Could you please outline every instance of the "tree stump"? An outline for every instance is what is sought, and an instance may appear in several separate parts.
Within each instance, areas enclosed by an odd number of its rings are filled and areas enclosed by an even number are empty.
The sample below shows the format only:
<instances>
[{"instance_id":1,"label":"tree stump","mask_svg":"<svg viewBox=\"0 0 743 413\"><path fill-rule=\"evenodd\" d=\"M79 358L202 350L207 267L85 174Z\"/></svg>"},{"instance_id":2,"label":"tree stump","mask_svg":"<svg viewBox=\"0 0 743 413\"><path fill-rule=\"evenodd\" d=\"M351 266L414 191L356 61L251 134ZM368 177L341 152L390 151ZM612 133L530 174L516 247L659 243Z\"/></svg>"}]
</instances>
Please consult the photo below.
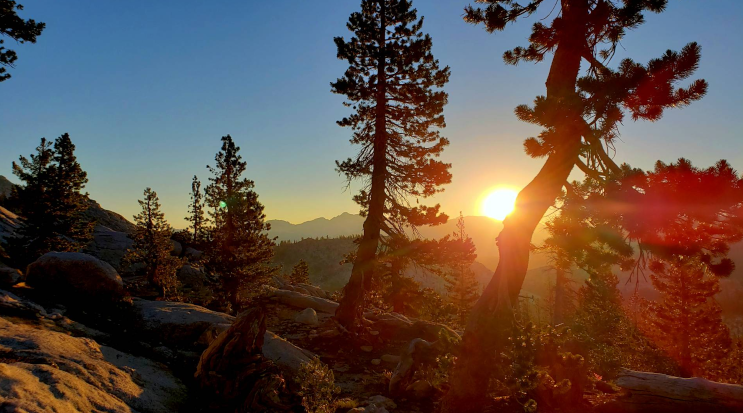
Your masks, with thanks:
<instances>
[{"instance_id":1,"label":"tree stump","mask_svg":"<svg viewBox=\"0 0 743 413\"><path fill-rule=\"evenodd\" d=\"M285 382L277 366L263 356L262 349L266 327L265 313L261 307L255 307L240 314L230 328L220 334L202 354L196 370L195 377L202 390L215 396L214 405L239 412L271 412L288 410L289 406L282 401L285 396Z\"/></svg>"}]
</instances>

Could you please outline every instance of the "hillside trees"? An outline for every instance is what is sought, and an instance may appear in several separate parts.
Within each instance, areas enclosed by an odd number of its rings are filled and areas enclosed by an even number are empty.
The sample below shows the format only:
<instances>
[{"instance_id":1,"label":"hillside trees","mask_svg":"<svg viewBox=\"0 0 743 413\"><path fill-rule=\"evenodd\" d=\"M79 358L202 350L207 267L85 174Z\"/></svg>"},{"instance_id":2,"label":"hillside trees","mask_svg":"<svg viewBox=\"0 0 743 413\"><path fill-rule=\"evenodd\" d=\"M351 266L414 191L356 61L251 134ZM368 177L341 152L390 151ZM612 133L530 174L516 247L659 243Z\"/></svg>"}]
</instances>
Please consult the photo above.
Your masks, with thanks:
<instances>
[{"instance_id":1,"label":"hillside trees","mask_svg":"<svg viewBox=\"0 0 743 413\"><path fill-rule=\"evenodd\" d=\"M41 34L45 27L45 23L37 22L33 19L24 20L16 12L23 10L23 6L17 3L13 0L0 0L0 35L8 37L22 44L26 42L36 43L37 37ZM0 38L0 82L7 80L12 76L7 71L6 67L13 68L17 58L17 54L14 50L8 49L4 46L5 39Z\"/></svg>"},{"instance_id":2,"label":"hillside trees","mask_svg":"<svg viewBox=\"0 0 743 413\"><path fill-rule=\"evenodd\" d=\"M171 238L173 230L166 220L160 209L159 199L156 192L148 187L143 192L144 198L137 201L142 209L139 214L134 216L135 230L132 236L134 242L132 246L124 257L124 261L129 265L139 263L143 264L143 268L147 280L151 285L156 287L160 298L172 299L177 293L178 282L175 274L182 264L181 260L171 255L172 247Z\"/></svg>"},{"instance_id":3,"label":"hillside trees","mask_svg":"<svg viewBox=\"0 0 743 413\"><path fill-rule=\"evenodd\" d=\"M722 321L720 305L713 298L720 290L718 278L705 269L705 265L694 259L676 258L665 265L655 264L650 278L654 287L662 295L658 301L650 303L648 317L653 328L646 333L679 364L682 377L709 377L709 373L718 369L729 351L732 343L729 330Z\"/></svg>"},{"instance_id":4,"label":"hillside trees","mask_svg":"<svg viewBox=\"0 0 743 413\"><path fill-rule=\"evenodd\" d=\"M471 266L476 256L474 252L475 248L471 238L466 233L464 218L460 211L460 215L457 224L457 230L453 235L452 242L454 243L456 254L453 260L449 264L449 269L445 277L446 287L450 301L454 304L460 324L464 325L471 309L479 296L479 284L476 279L472 270Z\"/></svg>"},{"instance_id":5,"label":"hillside trees","mask_svg":"<svg viewBox=\"0 0 743 413\"><path fill-rule=\"evenodd\" d=\"M334 93L346 95L345 105L353 108L354 113L339 121L339 125L354 130L351 142L362 147L357 155L337 164L337 169L350 181L361 180L362 190L354 197L366 219L351 276L336 314L337 319L346 329L356 330L362 317L364 295L371 287L376 265L375 259L382 235L403 234L404 228L446 222L446 216L439 213L438 206L429 207L410 203L409 198L424 198L441 191L440 186L450 182L449 165L436 159L449 142L437 130L444 127L443 107L447 102L447 94L440 90L449 80L449 67L441 68L431 52L432 39L421 32L423 18L419 19L409 0L362 0L361 11L351 14L347 26L354 36L348 40L341 37L335 38L339 59L346 60L349 66L343 77L330 84Z\"/></svg>"},{"instance_id":6,"label":"hillside trees","mask_svg":"<svg viewBox=\"0 0 743 413\"><path fill-rule=\"evenodd\" d=\"M82 169L74 153L75 147L68 134L63 134L52 143L43 138L30 159L23 156L19 157L19 163L13 162L13 172L24 184L14 187L13 197L18 211L26 220L26 224L20 230L21 239L11 248L17 252L11 255L32 260L48 251L77 251L89 241L94 223L88 222L82 215L86 208L86 194L80 193L87 182L87 174Z\"/></svg>"},{"instance_id":7,"label":"hillside trees","mask_svg":"<svg viewBox=\"0 0 743 413\"><path fill-rule=\"evenodd\" d=\"M608 154L618 135L618 125L628 113L633 119L658 120L667 108L687 105L706 94L707 84L702 80L693 81L686 89L676 85L694 74L700 58L700 47L692 42L678 52L669 51L644 66L625 58L615 70L607 66L620 40L627 32L644 22L643 12L662 12L668 2L638 0L618 1L560 0L554 19L548 25L540 21L534 24L528 47L518 47L504 53L505 63L541 62L549 52L553 54L546 84L547 94L537 98L532 107L523 105L516 108L516 114L521 120L541 126L543 130L538 137L526 139L524 146L527 155L547 158L537 176L519 193L514 212L504 222L504 227L498 238L500 261L491 281L473 310L467 325L460 357L452 378L452 387L444 400L444 411L480 411L485 401L493 356L506 344L513 313L512 306L517 300L528 266L531 236L545 213L555 202L574 167L599 180L620 172L620 168ZM536 12L544 1L534 0L525 5L505 0L483 0L484 6L468 6L465 10L465 21L483 25L490 32L504 29L506 25ZM587 71L581 76L580 71L583 60Z\"/></svg>"},{"instance_id":8,"label":"hillside trees","mask_svg":"<svg viewBox=\"0 0 743 413\"><path fill-rule=\"evenodd\" d=\"M250 283L258 282L273 273L275 269L269 265L273 252L274 241L266 235L271 226L265 222L264 206L259 202L257 193L253 190L255 182L243 177L247 164L239 154L240 148L236 146L231 135L222 137L222 147L215 157L215 167L207 167L213 175L205 189L206 204L211 210L210 214L212 224L210 249L207 253L209 266L219 274L227 300L233 311L240 311L240 289Z\"/></svg>"}]
</instances>

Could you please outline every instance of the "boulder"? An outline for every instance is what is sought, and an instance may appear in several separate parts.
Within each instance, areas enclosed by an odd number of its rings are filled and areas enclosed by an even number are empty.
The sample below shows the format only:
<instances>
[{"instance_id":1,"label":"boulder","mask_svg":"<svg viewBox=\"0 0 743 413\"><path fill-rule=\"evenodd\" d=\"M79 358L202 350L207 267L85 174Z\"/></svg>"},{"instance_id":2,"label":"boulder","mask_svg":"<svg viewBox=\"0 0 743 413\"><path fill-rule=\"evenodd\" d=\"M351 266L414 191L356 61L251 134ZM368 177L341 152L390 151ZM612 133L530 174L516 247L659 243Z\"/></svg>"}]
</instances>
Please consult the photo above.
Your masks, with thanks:
<instances>
[{"instance_id":1,"label":"boulder","mask_svg":"<svg viewBox=\"0 0 743 413\"><path fill-rule=\"evenodd\" d=\"M3 411L42 412L88 412L97 411L129 413L133 412L162 413L180 411L187 396L186 387L161 365L145 358L129 355L86 338L76 338L65 334L25 325L15 324L0 318L0 350L3 354L3 361L0 365L0 396Z\"/></svg>"},{"instance_id":2,"label":"boulder","mask_svg":"<svg viewBox=\"0 0 743 413\"><path fill-rule=\"evenodd\" d=\"M263 356L275 363L287 377L291 377L297 373L302 365L309 362L317 356L313 353L307 350L300 348L269 331L265 331L262 349Z\"/></svg>"},{"instance_id":3,"label":"boulder","mask_svg":"<svg viewBox=\"0 0 743 413\"><path fill-rule=\"evenodd\" d=\"M311 308L307 308L296 315L295 320L296 322L311 325L316 325L319 323L317 314L315 310Z\"/></svg>"},{"instance_id":4,"label":"boulder","mask_svg":"<svg viewBox=\"0 0 743 413\"><path fill-rule=\"evenodd\" d=\"M23 275L20 270L0 265L0 285L5 286L11 286L23 281Z\"/></svg>"},{"instance_id":5,"label":"boulder","mask_svg":"<svg viewBox=\"0 0 743 413\"><path fill-rule=\"evenodd\" d=\"M181 243L175 240L171 239L170 241L172 246L171 254L175 256L179 256L183 253L183 248Z\"/></svg>"},{"instance_id":6,"label":"boulder","mask_svg":"<svg viewBox=\"0 0 743 413\"><path fill-rule=\"evenodd\" d=\"M118 270L123 271L122 264L122 260L125 255L127 250L132 246L133 242L125 232L116 231L101 225L96 225L93 234L93 238L89 244L85 247L85 252L98 258L108 263Z\"/></svg>"},{"instance_id":7,"label":"boulder","mask_svg":"<svg viewBox=\"0 0 743 413\"><path fill-rule=\"evenodd\" d=\"M92 298L107 300L123 297L123 283L121 278L113 267L107 263L87 254L70 252L48 252L27 267L26 284L39 290L50 293L72 303L78 303L81 298L88 300Z\"/></svg>"},{"instance_id":8,"label":"boulder","mask_svg":"<svg viewBox=\"0 0 743 413\"><path fill-rule=\"evenodd\" d=\"M180 283L180 290L183 296L188 298L189 301L195 304L202 305L208 304L214 297L213 282L205 272L203 267L199 267L194 264L186 264L180 268L177 275Z\"/></svg>"},{"instance_id":9,"label":"boulder","mask_svg":"<svg viewBox=\"0 0 743 413\"><path fill-rule=\"evenodd\" d=\"M138 298L133 298L133 304L138 318L135 322L135 327L152 339L163 343L181 347L186 346L192 346L206 331L211 329L226 330L234 322L234 317L227 314L216 312L193 304L163 301L151 301Z\"/></svg>"},{"instance_id":10,"label":"boulder","mask_svg":"<svg viewBox=\"0 0 743 413\"><path fill-rule=\"evenodd\" d=\"M185 257L197 260L201 258L203 254L203 252L195 249L191 247L187 247L184 252Z\"/></svg>"}]
</instances>

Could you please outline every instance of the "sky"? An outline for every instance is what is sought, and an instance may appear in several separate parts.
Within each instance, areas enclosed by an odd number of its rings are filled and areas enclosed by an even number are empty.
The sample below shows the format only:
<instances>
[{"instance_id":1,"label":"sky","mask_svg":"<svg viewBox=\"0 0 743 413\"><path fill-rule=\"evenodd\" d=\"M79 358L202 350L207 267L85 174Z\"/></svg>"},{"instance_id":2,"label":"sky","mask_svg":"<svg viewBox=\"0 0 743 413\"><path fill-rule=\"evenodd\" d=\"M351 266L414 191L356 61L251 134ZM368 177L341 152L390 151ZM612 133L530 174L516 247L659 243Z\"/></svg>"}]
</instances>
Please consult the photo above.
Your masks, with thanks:
<instances>
[{"instance_id":1,"label":"sky","mask_svg":"<svg viewBox=\"0 0 743 413\"><path fill-rule=\"evenodd\" d=\"M11 162L32 152L42 137L52 139L69 132L80 162L91 180L85 190L106 208L130 217L135 214L145 186L158 192L166 216L176 228L184 228L192 175L206 181L222 136L230 133L238 145L269 219L281 219L296 223L359 210L351 199L360 186L354 183L348 191L333 162L353 156L357 149L348 142L351 132L334 123L349 113L342 96L331 94L329 83L342 75L348 64L337 60L333 37L350 35L345 26L350 13L359 8L359 0L296 0L250 1L140 0L121 2L93 0L26 0L22 14L48 25L36 44L17 45L7 39L5 44L18 52L19 58L10 80L0 83L0 174L13 180ZM441 158L452 165L453 182L434 198L448 214L480 215L482 197L495 187L524 187L544 163L523 154L522 141L540 130L517 120L512 109L543 94L549 62L508 66L500 59L504 51L526 43L532 23L546 17L552 7L544 7L531 18L493 34L462 21L463 9L470 1L448 0L414 0L414 5L425 19L423 29L433 37L433 55L452 70L444 134L452 141ZM669 111L656 123L625 121L615 160L650 169L656 160L671 162L683 156L704 167L724 158L743 171L743 24L743 0L679 0L670 2L666 13L646 15L647 23L626 35L613 65L626 56L643 63L669 49L678 50L693 40L702 46L702 62L695 77L706 78L710 85L707 97L686 108Z\"/></svg>"}]
</instances>

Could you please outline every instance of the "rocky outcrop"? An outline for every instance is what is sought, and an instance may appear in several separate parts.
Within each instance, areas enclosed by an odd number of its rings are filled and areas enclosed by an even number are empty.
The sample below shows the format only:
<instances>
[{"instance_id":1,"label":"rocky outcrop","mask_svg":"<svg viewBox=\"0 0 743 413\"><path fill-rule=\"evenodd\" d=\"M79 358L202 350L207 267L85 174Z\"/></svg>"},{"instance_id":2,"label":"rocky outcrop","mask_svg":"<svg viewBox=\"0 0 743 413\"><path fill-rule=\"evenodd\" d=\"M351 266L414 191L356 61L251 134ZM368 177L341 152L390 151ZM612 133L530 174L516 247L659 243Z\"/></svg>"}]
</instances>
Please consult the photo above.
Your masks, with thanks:
<instances>
[{"instance_id":1,"label":"rocky outcrop","mask_svg":"<svg viewBox=\"0 0 743 413\"><path fill-rule=\"evenodd\" d=\"M114 231L130 234L134 233L135 225L119 214L102 208L97 202L91 199L87 200L88 207L83 214L90 222L95 222L99 225L106 227Z\"/></svg>"},{"instance_id":2,"label":"rocky outcrop","mask_svg":"<svg viewBox=\"0 0 743 413\"><path fill-rule=\"evenodd\" d=\"M302 309L311 308L319 312L334 314L338 306L338 303L327 299L304 294L296 291L291 291L269 287L268 293L272 299L286 305Z\"/></svg>"},{"instance_id":3,"label":"rocky outcrop","mask_svg":"<svg viewBox=\"0 0 743 413\"><path fill-rule=\"evenodd\" d=\"M226 314L213 311L196 305L185 303L162 301L152 301L134 298L133 302L136 315L138 319L134 321L135 326L152 341L152 340L175 346L190 346L197 342L202 335L208 330L223 331L233 323L234 317Z\"/></svg>"},{"instance_id":4,"label":"rocky outcrop","mask_svg":"<svg viewBox=\"0 0 743 413\"><path fill-rule=\"evenodd\" d=\"M10 197L14 186L15 185L11 182L5 177L1 175L0 176L0 202L1 202Z\"/></svg>"},{"instance_id":5,"label":"rocky outcrop","mask_svg":"<svg viewBox=\"0 0 743 413\"><path fill-rule=\"evenodd\" d=\"M23 221L15 214L11 212L4 207L0 206L0 242L5 243L11 238L17 237L18 230L23 226Z\"/></svg>"},{"instance_id":6,"label":"rocky outcrop","mask_svg":"<svg viewBox=\"0 0 743 413\"><path fill-rule=\"evenodd\" d=\"M74 304L79 303L81 299L113 300L123 296L123 283L121 278L113 267L107 263L87 254L70 252L50 252L42 256L28 266L26 276L26 283L38 290L56 296L63 301Z\"/></svg>"},{"instance_id":7,"label":"rocky outcrop","mask_svg":"<svg viewBox=\"0 0 743 413\"><path fill-rule=\"evenodd\" d=\"M186 390L182 383L161 365L144 358L124 353L86 338L75 338L65 334L25 325L14 324L0 317L0 351L2 358L0 365L0 396L3 411L44 412L87 412L98 411L130 413L134 411L142 412L161 413L179 411L186 398Z\"/></svg>"},{"instance_id":8,"label":"rocky outcrop","mask_svg":"<svg viewBox=\"0 0 743 413\"><path fill-rule=\"evenodd\" d=\"M125 232L115 231L103 225L96 225L93 234L93 238L89 244L85 247L85 252L109 264L119 271L123 271L122 264L122 260L125 255L127 250L132 246L133 242Z\"/></svg>"}]
</instances>

